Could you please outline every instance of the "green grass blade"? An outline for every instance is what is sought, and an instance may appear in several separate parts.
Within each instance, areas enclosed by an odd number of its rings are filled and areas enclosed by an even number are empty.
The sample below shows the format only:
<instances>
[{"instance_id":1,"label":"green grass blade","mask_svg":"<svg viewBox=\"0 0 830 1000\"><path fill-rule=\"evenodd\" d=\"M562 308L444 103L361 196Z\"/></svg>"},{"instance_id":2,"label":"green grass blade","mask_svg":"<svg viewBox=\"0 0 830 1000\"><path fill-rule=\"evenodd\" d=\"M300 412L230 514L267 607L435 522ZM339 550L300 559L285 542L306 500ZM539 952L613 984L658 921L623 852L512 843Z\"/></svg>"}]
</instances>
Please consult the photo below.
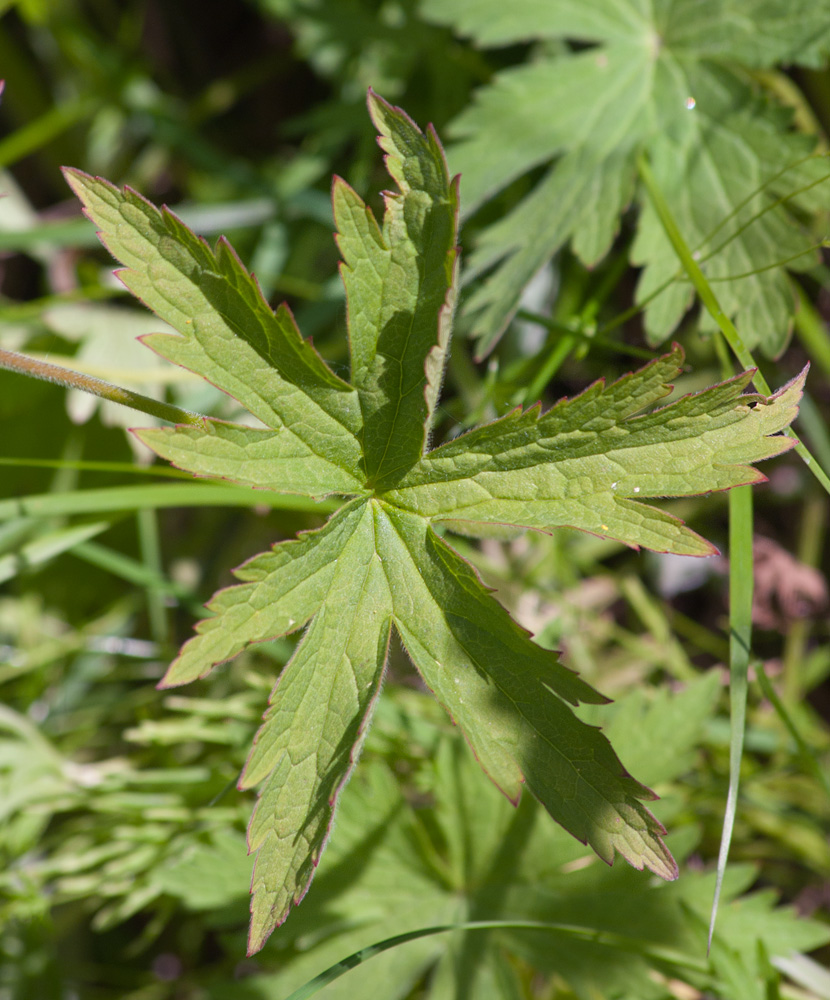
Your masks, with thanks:
<instances>
[{"instance_id":1,"label":"green grass blade","mask_svg":"<svg viewBox=\"0 0 830 1000\"><path fill-rule=\"evenodd\" d=\"M704 974L708 972L708 964L702 961L695 961L687 956L663 947L644 947L641 943L617 934L569 924L538 921L506 920L473 921L427 927L393 936L363 948L336 963L290 994L284 1000L306 1000L317 993L324 987L370 959L384 952L414 940L454 931L468 931L515 930L544 931L571 936L579 940L586 940L630 952L634 951L678 968L683 968Z\"/></svg>"},{"instance_id":2,"label":"green grass blade","mask_svg":"<svg viewBox=\"0 0 830 1000\"><path fill-rule=\"evenodd\" d=\"M153 577L161 578L163 574L159 532L156 512L149 508L140 508L136 513L140 546L143 564ZM164 648L169 634L167 612L163 595L154 586L146 586L146 596L150 628L153 639L160 647Z\"/></svg>"},{"instance_id":3,"label":"green grass blade","mask_svg":"<svg viewBox=\"0 0 830 1000\"><path fill-rule=\"evenodd\" d=\"M259 226L273 216L274 204L271 197L208 205L190 204L177 204L174 209L177 216L187 225L203 236L221 233L231 228L240 229ZM79 216L68 220L37 222L24 229L0 230L0 251L23 253L31 252L35 248L96 248L100 243L88 220ZM44 297L35 300L4 305L0 312L4 319L7 315L15 317L38 315L44 306L52 303L76 300L87 301L93 298L110 298L124 294L124 290L119 288L86 286L79 291ZM288 294L311 296L311 289L318 288L284 277L279 280Z\"/></svg>"},{"instance_id":4,"label":"green grass blade","mask_svg":"<svg viewBox=\"0 0 830 1000\"><path fill-rule=\"evenodd\" d=\"M734 825L738 796L740 771L745 731L749 665L751 646L753 579L753 501L751 487L741 487L730 492L729 588L730 602L730 695L731 717L730 756L730 780L717 867L717 877L709 927L708 948L711 948L720 896Z\"/></svg>"},{"instance_id":5,"label":"green grass blade","mask_svg":"<svg viewBox=\"0 0 830 1000\"><path fill-rule=\"evenodd\" d=\"M830 336L823 320L813 305L800 283L793 280L792 284L798 299L798 309L795 315L794 324L796 333L809 356L824 371L825 375L830 376Z\"/></svg>"},{"instance_id":6,"label":"green grass blade","mask_svg":"<svg viewBox=\"0 0 830 1000\"><path fill-rule=\"evenodd\" d=\"M97 100L84 96L56 104L38 118L15 131L0 142L0 168L12 165L24 157L39 150L78 122L90 117L98 102Z\"/></svg>"},{"instance_id":7,"label":"green grass blade","mask_svg":"<svg viewBox=\"0 0 830 1000\"><path fill-rule=\"evenodd\" d=\"M313 512L322 515L334 512L340 505L337 501L315 502L306 497L261 491L255 492L247 488L216 484L160 484L144 486L123 486L34 495L0 501L0 521L23 516L47 516L84 514L152 508L204 506L265 506L277 509Z\"/></svg>"},{"instance_id":8,"label":"green grass blade","mask_svg":"<svg viewBox=\"0 0 830 1000\"><path fill-rule=\"evenodd\" d=\"M822 467L824 471L830 475L830 430L821 411L810 394L804 393L799 409L799 425L808 439L815 457Z\"/></svg>"},{"instance_id":9,"label":"green grass blade","mask_svg":"<svg viewBox=\"0 0 830 1000\"><path fill-rule=\"evenodd\" d=\"M142 587L162 597L167 596L183 602L189 602L195 614L203 613L203 606L196 600L192 591L188 588L169 580L149 566L108 547L92 541L85 541L75 546L72 551L75 556L97 567L134 585Z\"/></svg>"},{"instance_id":10,"label":"green grass blade","mask_svg":"<svg viewBox=\"0 0 830 1000\"><path fill-rule=\"evenodd\" d=\"M765 672L763 665L760 661L755 661L754 665L760 687L789 733L797 746L799 755L806 769L809 770L830 798L830 776L822 765L813 749L807 744Z\"/></svg>"},{"instance_id":11,"label":"green grass blade","mask_svg":"<svg viewBox=\"0 0 830 1000\"><path fill-rule=\"evenodd\" d=\"M141 466L128 462L63 459L39 459L22 456L18 457L0 457L0 467L71 469L79 471L87 471L113 473L124 473L192 481L192 475L181 470L155 464L151 466Z\"/></svg>"},{"instance_id":12,"label":"green grass blade","mask_svg":"<svg viewBox=\"0 0 830 1000\"><path fill-rule=\"evenodd\" d=\"M77 525L46 533L21 547L18 551L0 557L0 584L16 576L20 572L38 567L56 556L72 549L79 544L106 530L109 526L109 522L97 522L89 524Z\"/></svg>"}]
</instances>

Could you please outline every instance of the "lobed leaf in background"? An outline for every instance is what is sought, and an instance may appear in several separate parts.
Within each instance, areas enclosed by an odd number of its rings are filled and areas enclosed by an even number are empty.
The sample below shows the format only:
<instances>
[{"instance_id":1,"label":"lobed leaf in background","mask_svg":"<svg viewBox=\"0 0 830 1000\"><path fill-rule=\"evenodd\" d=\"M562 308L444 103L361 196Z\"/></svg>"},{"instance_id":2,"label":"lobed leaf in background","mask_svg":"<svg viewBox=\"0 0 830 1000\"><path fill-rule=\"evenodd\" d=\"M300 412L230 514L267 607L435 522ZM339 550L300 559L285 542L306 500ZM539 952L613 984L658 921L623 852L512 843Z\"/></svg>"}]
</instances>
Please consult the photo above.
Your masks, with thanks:
<instances>
[{"instance_id":1,"label":"lobed leaf in background","mask_svg":"<svg viewBox=\"0 0 830 1000\"><path fill-rule=\"evenodd\" d=\"M676 278L678 264L648 198L639 201L636 158L645 152L680 230L699 256L727 314L743 332L746 344L775 357L786 347L795 306L785 269L803 270L813 265L818 238L806 223L826 205L828 167L824 161L806 159L816 146L813 139L792 130L792 113L758 91L759 72L780 64L818 67L830 52L830 5L826 0L785 3L774 0L675 0L656 6L634 0L547 4L532 0L519 0L507 10L495 0L423 0L425 17L451 26L483 47L502 47L522 42L540 42L527 63L498 73L451 126L450 162L463 176L468 213L533 167L548 166L547 173L508 215L483 231L470 258L466 279L483 278L466 304L481 355L490 350L515 312L525 285L567 241L588 268L608 254L628 205L635 200L640 210L630 263L643 268L636 299L645 305L645 330L652 345L661 344L678 325L692 302L691 285ZM573 49L543 46L564 41L578 43Z\"/></svg>"},{"instance_id":2,"label":"lobed leaf in background","mask_svg":"<svg viewBox=\"0 0 830 1000\"><path fill-rule=\"evenodd\" d=\"M225 240L210 248L167 210L160 211L135 193L70 169L66 175L112 253L127 266L120 279L177 332L143 338L158 354L203 376L248 409L261 428L206 419L196 424L135 432L156 453L197 475L317 498L340 495L345 502L323 528L278 544L236 571L243 582L214 596L214 617L200 624L161 682L163 687L194 681L254 643L308 628L282 674L239 783L243 789L263 783L249 831L249 848L256 851L249 950L256 951L306 892L327 840L337 800L359 753L382 682L393 625L424 680L464 734L485 772L514 804L525 783L559 824L610 864L616 854L669 880L678 870L662 838L665 830L642 803L655 795L627 772L600 731L582 722L569 706L608 701L541 647L493 600L470 565L435 531L446 521L475 534L494 524L548 530L564 525L667 552L706 555L714 548L679 521L641 500L719 490L764 479L749 463L786 451L793 442L778 434L794 418L804 375L768 400L743 393L751 372L646 414L666 394L683 358L680 349L607 387L601 382L542 415L538 407L514 413L430 451L429 435L449 346L457 270L457 181L450 180L438 138L370 92L369 107L397 191L386 194L382 228L354 190L336 178L333 199L348 307L351 382L338 377L300 334L286 306L274 313Z\"/></svg>"}]
</instances>

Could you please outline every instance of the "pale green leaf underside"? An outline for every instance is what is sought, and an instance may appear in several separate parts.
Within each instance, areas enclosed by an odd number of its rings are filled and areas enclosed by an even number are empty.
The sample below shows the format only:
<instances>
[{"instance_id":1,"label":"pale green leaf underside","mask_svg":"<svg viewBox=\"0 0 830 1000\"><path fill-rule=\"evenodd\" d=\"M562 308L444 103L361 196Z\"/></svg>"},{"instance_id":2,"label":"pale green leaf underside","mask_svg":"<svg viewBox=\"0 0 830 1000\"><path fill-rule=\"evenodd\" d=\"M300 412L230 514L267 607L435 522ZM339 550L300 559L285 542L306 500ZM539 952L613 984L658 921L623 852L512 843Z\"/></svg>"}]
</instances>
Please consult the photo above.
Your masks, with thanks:
<instances>
[{"instance_id":1,"label":"pale green leaf underside","mask_svg":"<svg viewBox=\"0 0 830 1000\"><path fill-rule=\"evenodd\" d=\"M627 544L691 555L711 554L713 547L676 519L639 501L646 498L691 495L762 480L763 474L745 464L776 455L792 446L792 439L778 435L794 418L803 385L803 374L768 402L740 395L750 379L750 372L647 414L636 415L668 392L682 356L678 350L607 387L599 381L573 400L562 401L540 417L538 408L512 414L460 437L428 454L386 497L390 502L432 520L500 523L545 530L567 526L619 539Z\"/></svg>"},{"instance_id":2,"label":"pale green leaf underside","mask_svg":"<svg viewBox=\"0 0 830 1000\"><path fill-rule=\"evenodd\" d=\"M302 339L286 306L274 313L262 297L258 287L223 240L212 250L170 212L160 211L130 189L121 191L107 182L76 171L66 171L67 179L100 230L103 243L127 268L120 273L121 280L139 298L182 335L153 334L142 339L166 359L200 374L237 400L268 427L281 428L285 436L293 435L314 452L322 435L329 440L328 459L352 474L361 465L360 420L358 394L332 373L308 342Z\"/></svg>"},{"instance_id":3,"label":"pale green leaf underside","mask_svg":"<svg viewBox=\"0 0 830 1000\"><path fill-rule=\"evenodd\" d=\"M328 428L311 428L300 437L283 427L276 430L265 430L205 419L200 425L184 425L173 428L143 429L133 431L139 439L161 457L199 476L222 478L253 487L320 498L332 493L350 493L362 490L362 480L356 468L352 473L328 456L337 453L338 440L327 434Z\"/></svg>"},{"instance_id":4,"label":"pale green leaf underside","mask_svg":"<svg viewBox=\"0 0 830 1000\"><path fill-rule=\"evenodd\" d=\"M463 175L465 211L474 211L483 201L534 166L552 163L551 171L508 217L485 230L471 257L472 275L496 268L466 304L483 354L491 347L516 310L524 286L566 240L589 267L604 253L636 180L635 151L646 152L672 214L687 242L699 251L707 277L716 283L725 311L735 319L749 347L760 343L768 354L777 355L786 343L794 305L784 269L810 267L814 239L790 210L799 200L775 203L829 172L819 160L802 177L799 167L776 180L776 175L811 152L813 141L790 130L788 113L759 102L739 66L768 67L779 61L813 64L830 42L830 0L800 0L795 6L778 0L675 0L656 6L636 0L551 3L518 0L507 10L495 0L428 0L424 13L490 46L550 37L595 44L581 51L540 57L497 75L450 127L457 142L449 151L451 166ZM677 275L678 264L645 199L631 261L644 267L637 298L642 301ZM646 329L653 344L661 343L677 325L692 300L688 284L673 285L646 305ZM579 233L596 229L603 237L581 240ZM600 197L592 196L593 181L602 182Z\"/></svg>"},{"instance_id":5,"label":"pale green leaf underside","mask_svg":"<svg viewBox=\"0 0 830 1000\"><path fill-rule=\"evenodd\" d=\"M476 323L483 328L501 328L506 313L518 303L517 295L535 273L570 239L574 249L585 262L592 265L607 253L617 231L620 215L630 199L634 184L633 154L625 153L601 158L580 151L564 157L542 182L506 218L486 229L469 260L465 275L466 281L504 261L466 301L466 311L477 314Z\"/></svg>"},{"instance_id":6,"label":"pale green leaf underside","mask_svg":"<svg viewBox=\"0 0 830 1000\"><path fill-rule=\"evenodd\" d=\"M336 799L355 763L373 704L379 691L387 653L391 615L389 591L376 548L371 504L362 504L352 534L337 557L323 605L278 682L239 784L245 789L265 780L248 832L250 851L259 851L253 875L249 950L257 952L273 929L285 919L292 904L298 903L307 890L331 827Z\"/></svg>"},{"instance_id":7,"label":"pale green leaf underside","mask_svg":"<svg viewBox=\"0 0 830 1000\"><path fill-rule=\"evenodd\" d=\"M830 4L825 0L718 0L672 0L659 6L654 20L660 33L689 49L707 52L710 57L743 62L751 65L768 66L778 62L811 65L830 48ZM640 0L624 2L604 0L527 0L507 6L500 0L424 0L421 9L427 18L452 24L484 46L505 45L537 38L576 38L594 42L609 41L639 35L656 5Z\"/></svg>"}]
</instances>

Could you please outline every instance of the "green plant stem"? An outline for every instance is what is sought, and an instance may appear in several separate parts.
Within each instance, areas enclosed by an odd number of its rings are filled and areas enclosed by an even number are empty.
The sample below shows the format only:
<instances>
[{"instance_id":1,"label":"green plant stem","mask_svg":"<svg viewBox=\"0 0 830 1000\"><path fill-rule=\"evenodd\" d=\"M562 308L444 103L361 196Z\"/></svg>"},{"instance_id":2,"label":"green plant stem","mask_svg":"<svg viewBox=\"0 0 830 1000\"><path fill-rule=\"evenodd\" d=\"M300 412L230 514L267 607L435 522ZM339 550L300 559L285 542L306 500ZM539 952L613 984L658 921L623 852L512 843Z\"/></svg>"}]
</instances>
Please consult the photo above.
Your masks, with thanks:
<instances>
[{"instance_id":1,"label":"green plant stem","mask_svg":"<svg viewBox=\"0 0 830 1000\"><path fill-rule=\"evenodd\" d=\"M617 353L646 361L653 360L656 352L637 347L605 336L601 332L612 327L602 327L600 331L592 334L574 324L561 323L526 309L520 309L516 315L517 319L537 324L549 330L558 331L565 335L573 336L582 344L589 344L604 347ZM630 315L636 315L640 309L634 309ZM615 327L616 322L612 321Z\"/></svg>"},{"instance_id":2,"label":"green plant stem","mask_svg":"<svg viewBox=\"0 0 830 1000\"><path fill-rule=\"evenodd\" d=\"M558 340L553 349L548 355L542 366L526 391L524 402L526 406L532 405L540 399L545 388L559 369L577 342L577 338L572 333L566 333Z\"/></svg>"},{"instance_id":3,"label":"green plant stem","mask_svg":"<svg viewBox=\"0 0 830 1000\"><path fill-rule=\"evenodd\" d=\"M163 578L163 569L156 510L142 507L136 511L140 549L143 563L155 577ZM153 640L163 649L169 642L169 632L167 611L163 596L155 586L147 585L145 589L150 627Z\"/></svg>"},{"instance_id":4,"label":"green plant stem","mask_svg":"<svg viewBox=\"0 0 830 1000\"><path fill-rule=\"evenodd\" d=\"M799 422L812 447L812 451L826 473L830 474L830 431L823 415L809 392L805 392L799 405Z\"/></svg>"},{"instance_id":5,"label":"green plant stem","mask_svg":"<svg viewBox=\"0 0 830 1000\"><path fill-rule=\"evenodd\" d=\"M179 602L197 615L204 615L204 604L199 602L191 589L168 579L147 565L112 549L92 541L85 541L74 546L71 552L74 556L125 580L131 584L151 590L162 598L171 598Z\"/></svg>"},{"instance_id":6,"label":"green plant stem","mask_svg":"<svg viewBox=\"0 0 830 1000\"><path fill-rule=\"evenodd\" d=\"M39 318L43 312L51 307L79 302L86 303L92 301L107 300L124 295L126 289L92 285L85 285L64 293L47 295L22 302L5 301L0 306L0 322L9 323L16 323Z\"/></svg>"},{"instance_id":7,"label":"green plant stem","mask_svg":"<svg viewBox=\"0 0 830 1000\"><path fill-rule=\"evenodd\" d=\"M706 309L717 323L732 351L745 369L754 369L753 382L758 390L767 397L773 393L731 320L724 312L717 298L684 239L658 186L645 156L641 154L638 158L638 170L663 227L682 265ZM782 432L796 441L795 450L830 495L830 478L791 429Z\"/></svg>"},{"instance_id":8,"label":"green plant stem","mask_svg":"<svg viewBox=\"0 0 830 1000\"><path fill-rule=\"evenodd\" d=\"M139 466L134 463L67 459L36 459L25 457L0 457L0 467L10 467L56 469L67 468L85 471L112 473L123 473L164 478L170 478L192 482L193 478L192 474L180 470L157 465Z\"/></svg>"},{"instance_id":9,"label":"green plant stem","mask_svg":"<svg viewBox=\"0 0 830 1000\"><path fill-rule=\"evenodd\" d=\"M0 349L0 368L92 394L175 424L200 424L206 417L112 384L100 379L11 351Z\"/></svg>"},{"instance_id":10,"label":"green plant stem","mask_svg":"<svg viewBox=\"0 0 830 1000\"><path fill-rule=\"evenodd\" d=\"M726 661L728 655L728 642L694 619L683 614L675 608L671 608L669 612L670 616L669 623L673 631L701 650L720 660Z\"/></svg>"},{"instance_id":11,"label":"green plant stem","mask_svg":"<svg viewBox=\"0 0 830 1000\"><path fill-rule=\"evenodd\" d=\"M813 750L805 741L766 674L762 663L756 661L755 668L759 684L765 696L769 701L796 744L801 762L823 788L830 799L830 777Z\"/></svg>"},{"instance_id":12,"label":"green plant stem","mask_svg":"<svg viewBox=\"0 0 830 1000\"><path fill-rule=\"evenodd\" d=\"M553 346L524 395L523 402L526 407L541 399L543 391L572 351L579 345L586 351L593 343L604 343L621 352L644 356L649 360L654 356L651 352L628 348L627 345L611 342L597 336L596 318L601 308L618 283L628 265L628 254L619 254L614 259L594 290L572 321L563 322L558 307L557 317L546 319L521 310L519 316L541 324L551 333L559 333L562 337ZM583 289L577 284L578 294Z\"/></svg>"}]
</instances>

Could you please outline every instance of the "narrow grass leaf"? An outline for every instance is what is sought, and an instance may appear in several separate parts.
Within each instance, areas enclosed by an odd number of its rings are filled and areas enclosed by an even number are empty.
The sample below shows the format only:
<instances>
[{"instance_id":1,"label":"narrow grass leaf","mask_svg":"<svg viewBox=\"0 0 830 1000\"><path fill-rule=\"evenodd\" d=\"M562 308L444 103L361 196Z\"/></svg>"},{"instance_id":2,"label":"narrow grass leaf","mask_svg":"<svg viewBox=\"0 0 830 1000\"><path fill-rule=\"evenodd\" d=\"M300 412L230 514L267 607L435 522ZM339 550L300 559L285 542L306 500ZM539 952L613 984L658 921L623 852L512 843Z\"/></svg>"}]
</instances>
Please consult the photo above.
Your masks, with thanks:
<instances>
[{"instance_id":1,"label":"narrow grass leaf","mask_svg":"<svg viewBox=\"0 0 830 1000\"><path fill-rule=\"evenodd\" d=\"M730 614L730 773L728 793L717 866L717 876L709 926L708 949L711 949L722 885L727 862L737 808L741 765L746 722L746 710L748 687L748 670L751 653L753 577L753 512L752 493L749 487L733 490L730 495L729 580Z\"/></svg>"},{"instance_id":2,"label":"narrow grass leaf","mask_svg":"<svg viewBox=\"0 0 830 1000\"><path fill-rule=\"evenodd\" d=\"M338 962L289 995L285 1000L306 1000L317 993L324 987L370 959L388 950L418 939L454 931L483 932L494 930L544 931L580 939L588 939L627 951L642 950L635 941L629 940L620 935L600 931L590 928L552 922L517 920L493 920L489 921L470 921L424 928L393 936L361 949ZM664 948L654 947L646 950L648 954L658 960L670 964L694 968L700 972L705 970L703 963L692 963L683 955Z\"/></svg>"},{"instance_id":3,"label":"narrow grass leaf","mask_svg":"<svg viewBox=\"0 0 830 1000\"><path fill-rule=\"evenodd\" d=\"M55 557L96 536L111 527L109 522L93 522L45 532L38 537L24 544L16 551L0 556L0 583L13 578L19 573L38 568Z\"/></svg>"},{"instance_id":4,"label":"narrow grass leaf","mask_svg":"<svg viewBox=\"0 0 830 1000\"><path fill-rule=\"evenodd\" d=\"M330 501L318 503L309 498L265 492L257 492L229 485L192 483L177 485L119 486L52 493L38 494L0 501L0 522L21 516L39 517L127 511L143 508L159 508L201 506L260 506L325 514L330 513L340 505Z\"/></svg>"}]
</instances>

